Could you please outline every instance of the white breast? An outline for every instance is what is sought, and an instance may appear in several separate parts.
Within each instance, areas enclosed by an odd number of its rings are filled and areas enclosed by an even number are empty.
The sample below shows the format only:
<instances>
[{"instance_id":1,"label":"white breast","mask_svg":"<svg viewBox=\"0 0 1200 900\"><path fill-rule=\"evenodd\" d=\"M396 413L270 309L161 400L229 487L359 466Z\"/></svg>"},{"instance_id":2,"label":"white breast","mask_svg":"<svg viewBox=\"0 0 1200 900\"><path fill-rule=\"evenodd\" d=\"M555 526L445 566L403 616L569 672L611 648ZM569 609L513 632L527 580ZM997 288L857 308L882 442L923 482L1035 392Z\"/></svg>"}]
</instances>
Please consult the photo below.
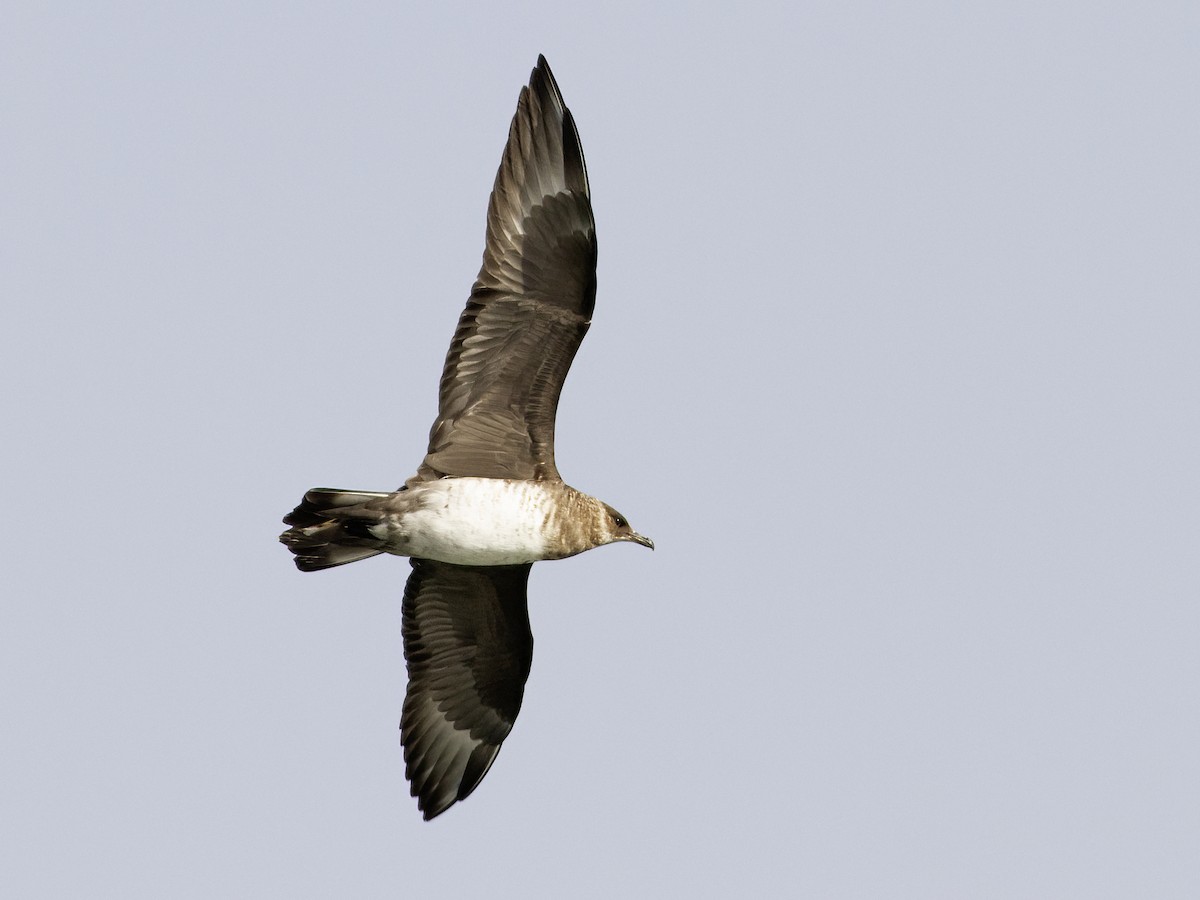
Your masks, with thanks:
<instances>
[{"instance_id":1,"label":"white breast","mask_svg":"<svg viewBox=\"0 0 1200 900\"><path fill-rule=\"evenodd\" d=\"M396 553L463 565L511 565L544 559L547 546L546 531L551 501L541 484L531 482L478 478L454 478L431 482L411 489L418 492L415 506L396 525L395 537L389 541Z\"/></svg>"}]
</instances>

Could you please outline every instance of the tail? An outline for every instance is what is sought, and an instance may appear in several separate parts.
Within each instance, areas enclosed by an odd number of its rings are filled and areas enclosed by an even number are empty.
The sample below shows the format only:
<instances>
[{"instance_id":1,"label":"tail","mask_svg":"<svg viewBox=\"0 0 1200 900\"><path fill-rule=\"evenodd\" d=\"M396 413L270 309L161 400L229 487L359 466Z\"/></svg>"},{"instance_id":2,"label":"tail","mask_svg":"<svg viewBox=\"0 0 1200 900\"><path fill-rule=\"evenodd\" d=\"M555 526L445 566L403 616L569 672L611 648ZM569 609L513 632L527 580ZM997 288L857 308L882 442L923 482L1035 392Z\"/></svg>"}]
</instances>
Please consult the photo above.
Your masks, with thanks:
<instances>
[{"instance_id":1,"label":"tail","mask_svg":"<svg viewBox=\"0 0 1200 900\"><path fill-rule=\"evenodd\" d=\"M295 565L302 571L314 571L342 565L383 553L380 540L369 531L377 518L354 514L368 511L350 509L390 494L375 492L355 492L317 487L307 492L300 504L282 520L291 527L280 536L280 540L295 554Z\"/></svg>"}]
</instances>

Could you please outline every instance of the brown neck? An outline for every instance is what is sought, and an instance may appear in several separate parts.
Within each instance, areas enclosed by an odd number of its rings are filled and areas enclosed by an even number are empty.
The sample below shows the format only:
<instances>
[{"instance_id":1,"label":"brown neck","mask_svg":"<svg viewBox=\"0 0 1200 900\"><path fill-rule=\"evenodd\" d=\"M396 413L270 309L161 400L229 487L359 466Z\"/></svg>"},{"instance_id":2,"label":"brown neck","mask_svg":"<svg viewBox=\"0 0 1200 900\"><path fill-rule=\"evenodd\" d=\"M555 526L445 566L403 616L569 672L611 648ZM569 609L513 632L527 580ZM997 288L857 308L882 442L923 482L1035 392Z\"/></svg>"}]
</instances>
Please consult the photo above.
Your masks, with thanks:
<instances>
[{"instance_id":1,"label":"brown neck","mask_svg":"<svg viewBox=\"0 0 1200 900\"><path fill-rule=\"evenodd\" d=\"M559 546L562 557L574 555L607 542L608 536L604 527L607 521L603 507L598 500L563 484L556 500L549 524L559 537Z\"/></svg>"}]
</instances>

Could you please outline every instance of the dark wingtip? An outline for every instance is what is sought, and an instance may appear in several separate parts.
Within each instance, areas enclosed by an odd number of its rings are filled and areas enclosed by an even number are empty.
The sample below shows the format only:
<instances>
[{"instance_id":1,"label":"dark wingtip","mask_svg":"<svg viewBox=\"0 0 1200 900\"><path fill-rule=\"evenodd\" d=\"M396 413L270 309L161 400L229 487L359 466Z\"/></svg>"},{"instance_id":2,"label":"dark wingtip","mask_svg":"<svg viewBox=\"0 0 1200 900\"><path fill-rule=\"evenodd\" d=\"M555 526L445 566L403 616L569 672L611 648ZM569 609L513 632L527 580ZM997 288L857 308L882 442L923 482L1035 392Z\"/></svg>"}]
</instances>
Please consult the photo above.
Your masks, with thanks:
<instances>
[{"instance_id":1,"label":"dark wingtip","mask_svg":"<svg viewBox=\"0 0 1200 900\"><path fill-rule=\"evenodd\" d=\"M452 803L444 805L440 808L435 808L421 809L422 817L424 821L430 821L442 814L449 808Z\"/></svg>"},{"instance_id":2,"label":"dark wingtip","mask_svg":"<svg viewBox=\"0 0 1200 900\"><path fill-rule=\"evenodd\" d=\"M457 802L460 798L456 796L442 794L441 800L436 799L438 795L432 791L433 785L427 786L426 792L419 789L417 783L411 783L410 793L417 801L418 808L424 821L429 821L441 815ZM412 779L412 774L406 770L406 778Z\"/></svg>"},{"instance_id":3,"label":"dark wingtip","mask_svg":"<svg viewBox=\"0 0 1200 900\"><path fill-rule=\"evenodd\" d=\"M577 127L570 111L567 107L556 79L544 55L539 54L537 65L531 74L528 90L551 101L556 109L560 110L562 120L563 160L567 184L572 190L579 191L590 197L590 190L586 164Z\"/></svg>"},{"instance_id":4,"label":"dark wingtip","mask_svg":"<svg viewBox=\"0 0 1200 900\"><path fill-rule=\"evenodd\" d=\"M452 785L440 780L431 781L414 777L415 771L410 762L406 764L406 776L411 782L410 793L417 801L418 808L424 820L428 821L441 815L457 803L467 799L479 785L498 756L500 745L484 743L476 746L466 764L456 791Z\"/></svg>"},{"instance_id":5,"label":"dark wingtip","mask_svg":"<svg viewBox=\"0 0 1200 900\"><path fill-rule=\"evenodd\" d=\"M531 90L538 90L540 82L544 82L549 94L556 100L558 105L565 106L557 81L544 55L539 55L537 65L531 73L529 86Z\"/></svg>"}]
</instances>

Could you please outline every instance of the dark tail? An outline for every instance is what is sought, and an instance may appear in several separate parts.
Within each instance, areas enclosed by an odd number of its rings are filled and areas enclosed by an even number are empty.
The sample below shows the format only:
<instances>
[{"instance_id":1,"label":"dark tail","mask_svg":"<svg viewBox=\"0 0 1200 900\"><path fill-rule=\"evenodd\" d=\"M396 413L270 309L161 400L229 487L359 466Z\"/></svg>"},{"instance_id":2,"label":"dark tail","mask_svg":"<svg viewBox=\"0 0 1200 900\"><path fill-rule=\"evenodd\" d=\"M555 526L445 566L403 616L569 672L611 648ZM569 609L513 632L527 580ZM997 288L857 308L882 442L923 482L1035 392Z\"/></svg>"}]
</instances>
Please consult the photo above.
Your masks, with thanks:
<instances>
[{"instance_id":1,"label":"dark tail","mask_svg":"<svg viewBox=\"0 0 1200 900\"><path fill-rule=\"evenodd\" d=\"M379 520L365 511L352 509L389 494L376 492L357 492L323 488L316 488L307 492L302 501L283 521L292 527L280 535L280 539L295 555L295 565L302 571L313 571L342 565L383 553L381 542L370 530Z\"/></svg>"}]
</instances>

